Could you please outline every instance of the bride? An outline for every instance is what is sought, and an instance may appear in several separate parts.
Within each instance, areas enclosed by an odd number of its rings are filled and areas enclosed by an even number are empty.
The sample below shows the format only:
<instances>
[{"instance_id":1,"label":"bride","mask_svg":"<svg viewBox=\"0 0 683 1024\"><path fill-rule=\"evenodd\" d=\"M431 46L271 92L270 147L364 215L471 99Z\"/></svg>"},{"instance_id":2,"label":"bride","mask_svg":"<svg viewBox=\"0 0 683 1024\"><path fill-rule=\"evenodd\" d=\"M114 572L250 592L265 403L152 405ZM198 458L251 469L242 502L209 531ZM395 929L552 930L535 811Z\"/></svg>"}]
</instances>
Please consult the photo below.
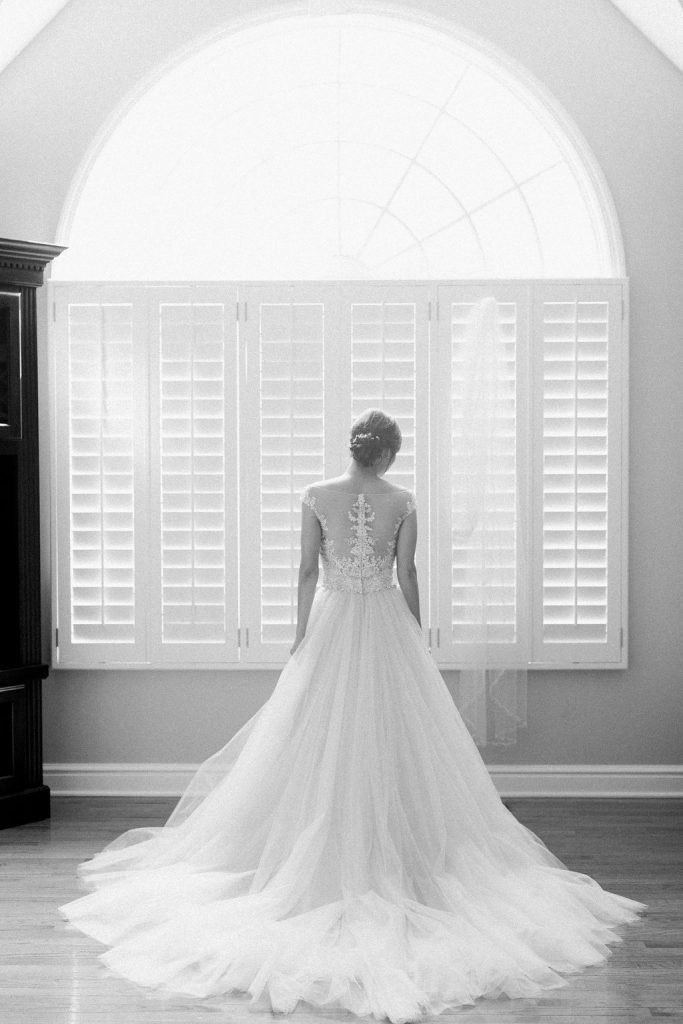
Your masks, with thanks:
<instances>
[{"instance_id":1,"label":"bride","mask_svg":"<svg viewBox=\"0 0 683 1024\"><path fill-rule=\"evenodd\" d=\"M617 926L636 920L647 905L604 890L590 876L570 870L504 806L422 636L416 567L417 510L414 494L383 479L402 445L397 421L379 410L367 410L351 427L351 462L343 475L308 486L303 490L297 631L290 657L270 698L227 744L201 766L164 826L128 830L78 870L90 892L59 909L74 926L110 947L100 958L113 972L143 985L199 998L248 993L250 1009L291 1012L301 1000L315 1007L404 1022L473 1003L480 997L532 997L568 983L564 976L607 959L621 936Z\"/></svg>"}]
</instances>

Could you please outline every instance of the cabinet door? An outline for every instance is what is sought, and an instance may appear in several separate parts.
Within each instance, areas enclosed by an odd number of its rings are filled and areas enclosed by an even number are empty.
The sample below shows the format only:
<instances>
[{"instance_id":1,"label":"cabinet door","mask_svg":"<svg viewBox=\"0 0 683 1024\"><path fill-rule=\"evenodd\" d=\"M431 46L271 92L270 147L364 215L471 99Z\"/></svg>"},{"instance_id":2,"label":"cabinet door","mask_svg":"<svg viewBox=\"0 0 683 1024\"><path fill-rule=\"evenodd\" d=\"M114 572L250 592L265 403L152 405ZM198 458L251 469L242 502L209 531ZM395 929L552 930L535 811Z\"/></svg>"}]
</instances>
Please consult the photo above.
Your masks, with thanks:
<instances>
[{"instance_id":1,"label":"cabinet door","mask_svg":"<svg viewBox=\"0 0 683 1024\"><path fill-rule=\"evenodd\" d=\"M24 685L0 686L0 795L20 790L25 785L26 731L26 694Z\"/></svg>"}]
</instances>

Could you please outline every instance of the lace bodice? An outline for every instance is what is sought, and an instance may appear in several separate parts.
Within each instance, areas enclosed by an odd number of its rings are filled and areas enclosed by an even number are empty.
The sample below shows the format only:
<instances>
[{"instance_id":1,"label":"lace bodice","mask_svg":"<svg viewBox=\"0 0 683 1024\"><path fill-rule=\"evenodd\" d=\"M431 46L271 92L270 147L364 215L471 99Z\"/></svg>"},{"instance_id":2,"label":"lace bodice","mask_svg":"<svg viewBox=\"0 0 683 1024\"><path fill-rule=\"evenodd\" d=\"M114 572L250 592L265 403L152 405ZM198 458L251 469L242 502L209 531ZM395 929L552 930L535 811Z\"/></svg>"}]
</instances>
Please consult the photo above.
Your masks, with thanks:
<instances>
[{"instance_id":1,"label":"lace bodice","mask_svg":"<svg viewBox=\"0 0 683 1024\"><path fill-rule=\"evenodd\" d=\"M364 594L395 587L393 572L398 532L403 519L417 508L414 494L407 490L373 493L350 493L310 484L302 491L301 500L313 510L321 526L321 558L323 569L323 588Z\"/></svg>"}]
</instances>

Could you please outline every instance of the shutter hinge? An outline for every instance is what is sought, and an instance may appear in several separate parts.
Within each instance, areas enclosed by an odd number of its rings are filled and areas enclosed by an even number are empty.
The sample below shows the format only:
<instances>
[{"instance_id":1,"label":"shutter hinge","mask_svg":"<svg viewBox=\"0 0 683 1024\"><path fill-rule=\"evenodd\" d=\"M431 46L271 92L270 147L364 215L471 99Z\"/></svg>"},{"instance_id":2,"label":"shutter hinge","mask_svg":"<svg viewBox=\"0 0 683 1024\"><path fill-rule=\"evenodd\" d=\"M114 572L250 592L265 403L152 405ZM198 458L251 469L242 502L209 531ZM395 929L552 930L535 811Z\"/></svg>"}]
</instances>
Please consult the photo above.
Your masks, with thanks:
<instances>
[{"instance_id":1,"label":"shutter hinge","mask_svg":"<svg viewBox=\"0 0 683 1024\"><path fill-rule=\"evenodd\" d=\"M55 647L58 648L59 646L59 630L57 627L55 630Z\"/></svg>"}]
</instances>

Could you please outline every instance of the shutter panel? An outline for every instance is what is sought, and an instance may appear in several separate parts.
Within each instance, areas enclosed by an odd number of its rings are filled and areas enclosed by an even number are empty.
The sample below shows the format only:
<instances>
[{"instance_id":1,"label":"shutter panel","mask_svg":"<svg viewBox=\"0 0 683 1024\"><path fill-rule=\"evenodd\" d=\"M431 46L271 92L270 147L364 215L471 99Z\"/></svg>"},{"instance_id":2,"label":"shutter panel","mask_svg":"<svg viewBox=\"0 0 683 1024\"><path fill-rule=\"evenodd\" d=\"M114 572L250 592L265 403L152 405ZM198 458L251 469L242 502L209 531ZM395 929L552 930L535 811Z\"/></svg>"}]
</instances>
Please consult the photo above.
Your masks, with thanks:
<instances>
[{"instance_id":1,"label":"shutter panel","mask_svg":"<svg viewBox=\"0 0 683 1024\"><path fill-rule=\"evenodd\" d=\"M393 482L411 490L416 488L416 445L418 406L418 359L428 352L427 329L427 295L424 289L420 295L412 295L409 288L393 289L393 295L383 288L354 289L351 301L347 303L351 350L350 355L351 367L350 422L368 407L378 407L396 417L401 427L403 438L401 449L389 473ZM420 305L419 314L420 345L418 357L418 300ZM414 301L404 301L409 296Z\"/></svg>"},{"instance_id":2,"label":"shutter panel","mask_svg":"<svg viewBox=\"0 0 683 1024\"><path fill-rule=\"evenodd\" d=\"M240 334L245 380L241 427L243 501L242 506L242 569L241 660L280 664L288 655L296 627L301 511L299 493L305 485L325 476L325 360L326 290L320 287L264 288L248 288L241 292Z\"/></svg>"},{"instance_id":3,"label":"shutter panel","mask_svg":"<svg viewBox=\"0 0 683 1024\"><path fill-rule=\"evenodd\" d=\"M526 383L524 350L527 331L527 296L525 287L498 284L495 288L439 287L439 342L432 366L434 482L436 500L434 575L437 582L437 636L432 638L432 651L442 666L458 667L460 647L477 639L477 630L472 624L478 612L467 604L469 580L487 587L488 608L495 608L487 638L500 652L501 661L518 661L526 647L529 626L525 597L526 580L519 573L523 523L517 516L517 479L525 480L523 464L527 436L522 395ZM467 538L468 515L463 500L467 485L468 434L477 429L476 424L466 424L465 361L465 338L476 301L493 293L497 300L503 354L501 370L512 396L495 423L497 441L494 471L498 475L493 488L501 500L484 551L492 557L480 565L481 539L479 531Z\"/></svg>"},{"instance_id":4,"label":"shutter panel","mask_svg":"<svg viewBox=\"0 0 683 1024\"><path fill-rule=\"evenodd\" d=\"M380 408L397 419L402 432L402 446L387 476L391 482L415 492L418 504L418 544L416 554L421 590L421 617L427 621L429 617L429 455L428 442L429 402L428 379L430 334L430 289L423 285L364 285L349 283L345 288L345 300L342 307L342 341L347 338L346 365L340 369L339 389L347 393L342 448L347 454L350 423L368 407ZM342 470L346 469L348 458L344 458Z\"/></svg>"},{"instance_id":5,"label":"shutter panel","mask_svg":"<svg viewBox=\"0 0 683 1024\"><path fill-rule=\"evenodd\" d=\"M152 420L153 540L148 554L152 565L154 612L151 630L153 661L202 664L237 660L237 539L236 509L237 487L236 444L237 429L235 287L191 286L150 290L150 342L153 370L152 404L155 411Z\"/></svg>"},{"instance_id":6,"label":"shutter panel","mask_svg":"<svg viewBox=\"0 0 683 1024\"><path fill-rule=\"evenodd\" d=\"M143 463L146 416L144 359L139 358L144 342L144 323L138 298L130 288L69 286L55 289L57 410L56 479L57 528L59 549L58 622L61 628L57 661L59 665L138 663L145 660L144 604L140 560L140 511L146 499Z\"/></svg>"},{"instance_id":7,"label":"shutter panel","mask_svg":"<svg viewBox=\"0 0 683 1024\"><path fill-rule=\"evenodd\" d=\"M535 452L534 495L536 572L533 583L536 627L534 660L549 664L619 664L622 596L621 573L626 546L622 531L622 354L621 341L622 285L614 283L581 282L536 285L534 311L536 402L534 432Z\"/></svg>"}]
</instances>

